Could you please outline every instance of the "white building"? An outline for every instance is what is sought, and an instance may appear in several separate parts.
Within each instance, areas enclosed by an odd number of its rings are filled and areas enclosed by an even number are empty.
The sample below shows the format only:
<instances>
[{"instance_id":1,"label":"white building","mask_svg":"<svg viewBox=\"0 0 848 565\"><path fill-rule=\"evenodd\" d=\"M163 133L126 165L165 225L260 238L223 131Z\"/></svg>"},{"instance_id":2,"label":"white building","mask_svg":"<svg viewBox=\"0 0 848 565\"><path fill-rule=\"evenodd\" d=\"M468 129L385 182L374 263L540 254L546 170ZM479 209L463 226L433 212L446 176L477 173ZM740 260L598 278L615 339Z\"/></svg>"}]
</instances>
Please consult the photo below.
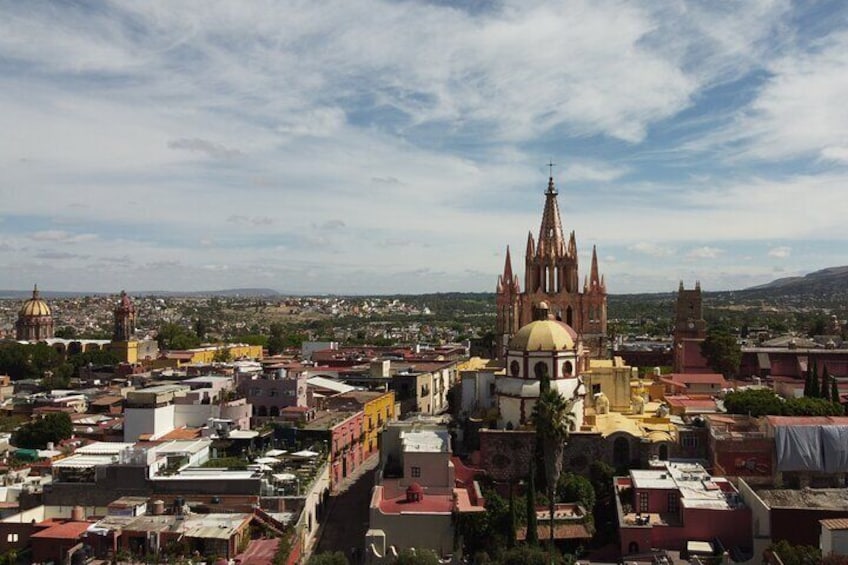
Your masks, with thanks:
<instances>
[{"instance_id":1,"label":"white building","mask_svg":"<svg viewBox=\"0 0 848 565\"><path fill-rule=\"evenodd\" d=\"M547 381L550 387L571 403L575 429L579 429L583 422L583 398L586 392L579 373L587 368L588 360L575 330L563 322L549 318L547 305L543 302L537 307L537 319L521 328L509 341L506 359L506 375L496 378L496 394L499 413L499 427L503 429L516 429L531 423L531 417L542 388L543 381Z\"/></svg>"}]
</instances>

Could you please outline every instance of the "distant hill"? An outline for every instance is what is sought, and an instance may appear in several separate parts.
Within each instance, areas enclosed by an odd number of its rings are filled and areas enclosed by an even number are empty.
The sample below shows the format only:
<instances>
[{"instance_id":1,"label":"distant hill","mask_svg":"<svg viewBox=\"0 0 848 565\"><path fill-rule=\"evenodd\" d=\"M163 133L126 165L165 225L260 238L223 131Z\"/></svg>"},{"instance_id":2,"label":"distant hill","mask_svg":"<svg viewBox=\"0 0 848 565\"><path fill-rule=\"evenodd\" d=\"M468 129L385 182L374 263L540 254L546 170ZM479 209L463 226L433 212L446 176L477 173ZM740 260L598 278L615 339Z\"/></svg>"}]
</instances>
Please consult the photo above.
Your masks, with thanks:
<instances>
[{"instance_id":1,"label":"distant hill","mask_svg":"<svg viewBox=\"0 0 848 565\"><path fill-rule=\"evenodd\" d=\"M231 289L200 291L166 291L162 290L142 291L126 291L132 296L192 297L214 296L223 297L274 297L282 295L277 290L264 288L240 288ZM40 295L45 299L58 298L69 298L87 296L105 296L119 293L96 292L50 291L40 290ZM0 298L11 299L25 299L31 297L33 290L0 290Z\"/></svg>"},{"instance_id":2,"label":"distant hill","mask_svg":"<svg viewBox=\"0 0 848 565\"><path fill-rule=\"evenodd\" d=\"M797 296L831 297L848 295L848 266L826 268L803 276L788 277L777 279L769 283L737 291L744 296L755 297L784 296L792 295Z\"/></svg>"}]
</instances>

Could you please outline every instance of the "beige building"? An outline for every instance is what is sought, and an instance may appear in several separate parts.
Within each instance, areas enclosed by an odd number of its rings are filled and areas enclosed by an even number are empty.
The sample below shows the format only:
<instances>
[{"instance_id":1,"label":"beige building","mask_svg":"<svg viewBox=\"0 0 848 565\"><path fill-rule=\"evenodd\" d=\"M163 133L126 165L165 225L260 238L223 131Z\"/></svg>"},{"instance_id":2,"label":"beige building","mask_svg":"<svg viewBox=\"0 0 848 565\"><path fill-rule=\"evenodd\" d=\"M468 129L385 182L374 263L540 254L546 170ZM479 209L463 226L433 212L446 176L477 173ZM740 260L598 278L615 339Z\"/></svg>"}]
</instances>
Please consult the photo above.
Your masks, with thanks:
<instances>
[{"instance_id":1,"label":"beige building","mask_svg":"<svg viewBox=\"0 0 848 565\"><path fill-rule=\"evenodd\" d=\"M430 549L443 558L450 557L454 550L454 513L485 512L484 503L479 486L474 479L474 473L451 454L450 437L445 427L404 422L390 424L384 436L380 482L373 488L369 516L369 529L366 534L366 563L392 563L404 549Z\"/></svg>"}]
</instances>

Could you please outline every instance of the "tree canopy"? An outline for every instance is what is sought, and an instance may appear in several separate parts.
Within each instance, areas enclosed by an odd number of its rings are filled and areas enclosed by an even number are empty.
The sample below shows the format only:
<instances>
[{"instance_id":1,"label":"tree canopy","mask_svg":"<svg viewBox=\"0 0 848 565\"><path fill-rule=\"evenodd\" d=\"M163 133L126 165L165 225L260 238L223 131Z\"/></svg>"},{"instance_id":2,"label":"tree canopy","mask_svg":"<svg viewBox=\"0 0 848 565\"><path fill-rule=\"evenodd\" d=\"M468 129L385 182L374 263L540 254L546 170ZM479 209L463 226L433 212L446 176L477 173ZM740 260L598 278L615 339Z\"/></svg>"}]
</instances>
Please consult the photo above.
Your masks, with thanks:
<instances>
[{"instance_id":1,"label":"tree canopy","mask_svg":"<svg viewBox=\"0 0 848 565\"><path fill-rule=\"evenodd\" d=\"M788 399L784 399L776 395L773 391L764 389L748 389L726 393L724 401L725 409L731 414L748 414L754 417L769 415L800 416L836 416L844 414L841 405L819 398L809 398L805 397Z\"/></svg>"},{"instance_id":2,"label":"tree canopy","mask_svg":"<svg viewBox=\"0 0 848 565\"><path fill-rule=\"evenodd\" d=\"M160 349L167 350L181 350L193 348L200 345L200 338L192 331L178 324L169 322L160 327L157 334L157 341Z\"/></svg>"},{"instance_id":3,"label":"tree canopy","mask_svg":"<svg viewBox=\"0 0 848 565\"><path fill-rule=\"evenodd\" d=\"M11 443L19 448L32 449L44 449L49 442L56 443L73 435L73 427L69 415L65 413L52 413L22 425L12 434Z\"/></svg>"},{"instance_id":4,"label":"tree canopy","mask_svg":"<svg viewBox=\"0 0 848 565\"><path fill-rule=\"evenodd\" d=\"M738 372L742 357L741 348L734 336L724 329L716 329L710 331L705 340L701 345L701 352L709 364L712 369L728 378L732 378L736 376Z\"/></svg>"}]
</instances>

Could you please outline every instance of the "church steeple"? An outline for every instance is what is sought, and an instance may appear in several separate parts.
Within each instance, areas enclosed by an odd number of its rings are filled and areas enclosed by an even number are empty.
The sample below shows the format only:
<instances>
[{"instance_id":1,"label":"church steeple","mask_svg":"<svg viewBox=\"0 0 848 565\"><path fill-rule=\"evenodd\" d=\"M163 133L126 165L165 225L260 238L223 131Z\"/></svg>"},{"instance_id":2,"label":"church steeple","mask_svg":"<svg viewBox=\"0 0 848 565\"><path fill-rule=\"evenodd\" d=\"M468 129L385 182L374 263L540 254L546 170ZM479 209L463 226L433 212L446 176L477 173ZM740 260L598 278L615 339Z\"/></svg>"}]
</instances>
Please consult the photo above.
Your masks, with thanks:
<instances>
[{"instance_id":1,"label":"church steeple","mask_svg":"<svg viewBox=\"0 0 848 565\"><path fill-rule=\"evenodd\" d=\"M518 294L520 290L518 279L513 273L510 250L509 246L507 246L506 255L503 274L498 277L497 290L498 293Z\"/></svg>"},{"instance_id":2,"label":"church steeple","mask_svg":"<svg viewBox=\"0 0 848 565\"><path fill-rule=\"evenodd\" d=\"M599 275L597 255L596 246L593 245L593 249L592 256L590 272L590 287L595 288L600 288L600 280Z\"/></svg>"},{"instance_id":3,"label":"church steeple","mask_svg":"<svg viewBox=\"0 0 848 565\"><path fill-rule=\"evenodd\" d=\"M513 280L513 274L511 262L510 249L508 245L506 249L506 254L504 270L503 276L504 282Z\"/></svg>"},{"instance_id":4,"label":"church steeple","mask_svg":"<svg viewBox=\"0 0 848 565\"><path fill-rule=\"evenodd\" d=\"M558 192L554 184L553 177L550 177L547 189L545 193L546 199L539 234L537 246L537 254L539 257L548 254L558 257L562 256L565 246L563 234L562 225L557 199Z\"/></svg>"}]
</instances>

